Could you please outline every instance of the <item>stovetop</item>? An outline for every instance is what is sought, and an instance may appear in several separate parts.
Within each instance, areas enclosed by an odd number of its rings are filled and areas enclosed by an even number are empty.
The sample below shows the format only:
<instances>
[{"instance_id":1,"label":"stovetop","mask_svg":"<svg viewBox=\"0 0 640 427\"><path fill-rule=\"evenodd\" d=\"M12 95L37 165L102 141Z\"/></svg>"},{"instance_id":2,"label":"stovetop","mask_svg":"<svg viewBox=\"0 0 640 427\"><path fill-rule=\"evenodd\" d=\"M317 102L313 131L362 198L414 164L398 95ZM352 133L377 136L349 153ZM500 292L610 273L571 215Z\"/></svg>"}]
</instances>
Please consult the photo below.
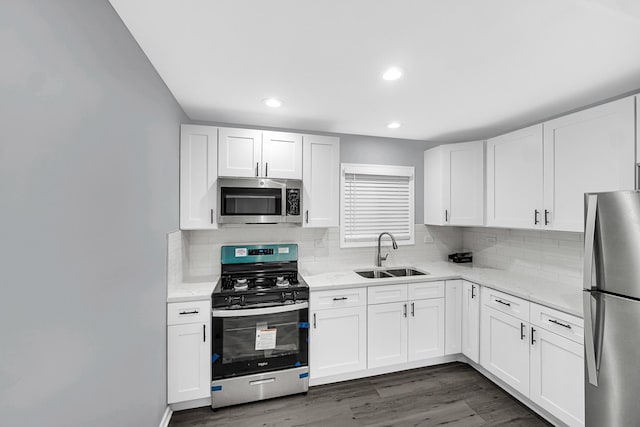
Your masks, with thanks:
<instances>
[{"instance_id":1,"label":"stovetop","mask_svg":"<svg viewBox=\"0 0 640 427\"><path fill-rule=\"evenodd\" d=\"M309 293L307 284L299 277L297 262L297 244L274 244L270 245L225 246L221 247L221 277L212 294L212 303L214 308L240 309L283 305L308 300Z\"/></svg>"}]
</instances>

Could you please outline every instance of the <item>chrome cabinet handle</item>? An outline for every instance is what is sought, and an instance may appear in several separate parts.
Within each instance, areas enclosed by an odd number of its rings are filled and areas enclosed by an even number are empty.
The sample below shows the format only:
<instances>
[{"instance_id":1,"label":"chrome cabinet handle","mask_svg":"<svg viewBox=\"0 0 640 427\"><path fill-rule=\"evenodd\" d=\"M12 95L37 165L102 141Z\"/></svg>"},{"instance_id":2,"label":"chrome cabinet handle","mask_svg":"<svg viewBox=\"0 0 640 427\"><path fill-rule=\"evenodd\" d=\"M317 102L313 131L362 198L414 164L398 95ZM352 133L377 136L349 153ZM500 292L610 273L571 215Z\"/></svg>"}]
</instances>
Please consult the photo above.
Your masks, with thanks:
<instances>
[{"instance_id":1,"label":"chrome cabinet handle","mask_svg":"<svg viewBox=\"0 0 640 427\"><path fill-rule=\"evenodd\" d=\"M570 324L566 324L558 321L554 319L548 319L549 322L563 327L568 329L572 329Z\"/></svg>"},{"instance_id":2,"label":"chrome cabinet handle","mask_svg":"<svg viewBox=\"0 0 640 427\"><path fill-rule=\"evenodd\" d=\"M255 175L256 177L259 176L258 167L259 169L259 162L256 162L256 175Z\"/></svg>"},{"instance_id":3,"label":"chrome cabinet handle","mask_svg":"<svg viewBox=\"0 0 640 427\"><path fill-rule=\"evenodd\" d=\"M411 304L411 313L412 317L415 317L415 304L413 301Z\"/></svg>"},{"instance_id":4,"label":"chrome cabinet handle","mask_svg":"<svg viewBox=\"0 0 640 427\"><path fill-rule=\"evenodd\" d=\"M403 307L404 316L406 319L407 315L407 304L404 304Z\"/></svg>"},{"instance_id":5,"label":"chrome cabinet handle","mask_svg":"<svg viewBox=\"0 0 640 427\"><path fill-rule=\"evenodd\" d=\"M511 304L507 302L505 302L499 299L494 300L496 301L496 302L509 307L511 306Z\"/></svg>"},{"instance_id":6,"label":"chrome cabinet handle","mask_svg":"<svg viewBox=\"0 0 640 427\"><path fill-rule=\"evenodd\" d=\"M306 210L305 216L306 216L305 222L308 224L309 222L309 210Z\"/></svg>"},{"instance_id":7,"label":"chrome cabinet handle","mask_svg":"<svg viewBox=\"0 0 640 427\"><path fill-rule=\"evenodd\" d=\"M475 297L475 285L472 285L472 287L471 298L474 299Z\"/></svg>"},{"instance_id":8,"label":"chrome cabinet handle","mask_svg":"<svg viewBox=\"0 0 640 427\"><path fill-rule=\"evenodd\" d=\"M525 336L524 329L525 331L525 324L521 322L521 340L524 340Z\"/></svg>"},{"instance_id":9,"label":"chrome cabinet handle","mask_svg":"<svg viewBox=\"0 0 640 427\"><path fill-rule=\"evenodd\" d=\"M536 208L534 211L534 225L536 225L539 223L538 216L539 212Z\"/></svg>"},{"instance_id":10,"label":"chrome cabinet handle","mask_svg":"<svg viewBox=\"0 0 640 427\"><path fill-rule=\"evenodd\" d=\"M534 344L536 341L534 337L534 333L536 332L536 329L532 327L531 330L531 345L535 345Z\"/></svg>"},{"instance_id":11,"label":"chrome cabinet handle","mask_svg":"<svg viewBox=\"0 0 640 427\"><path fill-rule=\"evenodd\" d=\"M446 222L450 221L448 219L448 211L449 210L445 209L445 222Z\"/></svg>"},{"instance_id":12,"label":"chrome cabinet handle","mask_svg":"<svg viewBox=\"0 0 640 427\"><path fill-rule=\"evenodd\" d=\"M268 162L266 162L265 165L265 177L269 176L268 175Z\"/></svg>"},{"instance_id":13,"label":"chrome cabinet handle","mask_svg":"<svg viewBox=\"0 0 640 427\"><path fill-rule=\"evenodd\" d=\"M206 324L203 324L203 342L206 342Z\"/></svg>"},{"instance_id":14,"label":"chrome cabinet handle","mask_svg":"<svg viewBox=\"0 0 640 427\"><path fill-rule=\"evenodd\" d=\"M210 221L212 225L214 222L214 211L212 208L210 211Z\"/></svg>"},{"instance_id":15,"label":"chrome cabinet handle","mask_svg":"<svg viewBox=\"0 0 640 427\"><path fill-rule=\"evenodd\" d=\"M548 218L550 211L546 209L544 211L544 225L549 225L550 222Z\"/></svg>"},{"instance_id":16,"label":"chrome cabinet handle","mask_svg":"<svg viewBox=\"0 0 640 427\"><path fill-rule=\"evenodd\" d=\"M316 319L316 313L314 313L313 316L313 326L315 330L317 328Z\"/></svg>"}]
</instances>

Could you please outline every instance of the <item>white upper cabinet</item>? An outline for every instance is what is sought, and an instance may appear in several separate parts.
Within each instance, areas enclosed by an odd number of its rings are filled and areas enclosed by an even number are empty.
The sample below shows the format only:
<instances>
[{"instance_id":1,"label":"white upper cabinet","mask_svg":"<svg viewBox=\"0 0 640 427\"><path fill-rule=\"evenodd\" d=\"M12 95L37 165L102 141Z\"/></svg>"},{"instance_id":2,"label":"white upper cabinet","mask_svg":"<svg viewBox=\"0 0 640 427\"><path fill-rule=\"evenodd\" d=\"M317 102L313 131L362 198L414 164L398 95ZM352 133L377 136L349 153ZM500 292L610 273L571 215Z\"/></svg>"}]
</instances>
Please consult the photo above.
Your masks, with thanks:
<instances>
[{"instance_id":1,"label":"white upper cabinet","mask_svg":"<svg viewBox=\"0 0 640 427\"><path fill-rule=\"evenodd\" d=\"M287 179L302 179L302 135L298 134L281 132L272 132L232 128L219 128L219 176L232 177L261 177Z\"/></svg>"},{"instance_id":2,"label":"white upper cabinet","mask_svg":"<svg viewBox=\"0 0 640 427\"><path fill-rule=\"evenodd\" d=\"M303 211L303 227L337 227L339 223L339 190L340 168L340 143L339 138L333 137L310 135L303 135L303 201L302 205Z\"/></svg>"},{"instance_id":3,"label":"white upper cabinet","mask_svg":"<svg viewBox=\"0 0 640 427\"><path fill-rule=\"evenodd\" d=\"M543 223L549 229L569 231L584 231L584 193L623 190L632 190L634 186L635 126L635 99L630 97L558 118L544 123L544 204Z\"/></svg>"},{"instance_id":4,"label":"white upper cabinet","mask_svg":"<svg viewBox=\"0 0 640 427\"><path fill-rule=\"evenodd\" d=\"M425 224L436 225L484 225L484 141L443 145L426 151L424 155L425 169L424 179L425 183Z\"/></svg>"},{"instance_id":5,"label":"white upper cabinet","mask_svg":"<svg viewBox=\"0 0 640 427\"><path fill-rule=\"evenodd\" d=\"M262 131L231 128L219 128L219 153L218 157L219 171L218 169L219 176L230 177L254 177L261 176L262 136Z\"/></svg>"},{"instance_id":6,"label":"white upper cabinet","mask_svg":"<svg viewBox=\"0 0 640 427\"><path fill-rule=\"evenodd\" d=\"M540 228L542 223L543 188L542 181L543 159L543 126L539 124L491 139L487 141L487 226L522 228Z\"/></svg>"},{"instance_id":7,"label":"white upper cabinet","mask_svg":"<svg viewBox=\"0 0 640 427\"><path fill-rule=\"evenodd\" d=\"M217 228L216 216L217 164L218 129L216 127L189 125L181 125L180 152L180 228L184 230L209 229Z\"/></svg>"},{"instance_id":8,"label":"white upper cabinet","mask_svg":"<svg viewBox=\"0 0 640 427\"><path fill-rule=\"evenodd\" d=\"M292 179L302 179L302 154L303 148L302 139L302 135L298 134L281 132L263 132L262 139L262 172L260 176L269 178Z\"/></svg>"}]
</instances>

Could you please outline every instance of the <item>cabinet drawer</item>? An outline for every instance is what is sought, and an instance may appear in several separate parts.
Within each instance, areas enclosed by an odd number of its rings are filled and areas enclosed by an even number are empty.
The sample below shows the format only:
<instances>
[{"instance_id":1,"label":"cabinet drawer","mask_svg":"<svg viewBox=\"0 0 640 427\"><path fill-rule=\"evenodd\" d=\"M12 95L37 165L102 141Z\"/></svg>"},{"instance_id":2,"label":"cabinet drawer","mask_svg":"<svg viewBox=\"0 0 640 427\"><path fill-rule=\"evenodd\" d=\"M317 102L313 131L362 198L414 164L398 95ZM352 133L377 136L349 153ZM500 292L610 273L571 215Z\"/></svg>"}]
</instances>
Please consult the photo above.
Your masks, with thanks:
<instances>
[{"instance_id":1,"label":"cabinet drawer","mask_svg":"<svg viewBox=\"0 0 640 427\"><path fill-rule=\"evenodd\" d=\"M398 284L396 285L374 286L368 288L368 305L395 302L402 302L407 301L407 284Z\"/></svg>"},{"instance_id":2,"label":"cabinet drawer","mask_svg":"<svg viewBox=\"0 0 640 427\"><path fill-rule=\"evenodd\" d=\"M584 337L583 320L575 316L535 303L531 303L530 312L530 322L534 325L570 339L582 345Z\"/></svg>"},{"instance_id":3,"label":"cabinet drawer","mask_svg":"<svg viewBox=\"0 0 640 427\"><path fill-rule=\"evenodd\" d=\"M167 324L172 325L207 322L210 320L211 314L211 304L210 300L204 300L200 301L172 303L167 304Z\"/></svg>"},{"instance_id":4,"label":"cabinet drawer","mask_svg":"<svg viewBox=\"0 0 640 427\"><path fill-rule=\"evenodd\" d=\"M511 315L517 318L525 321L529 321L529 312L530 302L514 296L486 287L482 287L482 304Z\"/></svg>"},{"instance_id":5,"label":"cabinet drawer","mask_svg":"<svg viewBox=\"0 0 640 427\"><path fill-rule=\"evenodd\" d=\"M414 283L408 284L408 299L411 300L429 299L436 298L443 298L445 295L445 281L434 281L432 282Z\"/></svg>"},{"instance_id":6,"label":"cabinet drawer","mask_svg":"<svg viewBox=\"0 0 640 427\"><path fill-rule=\"evenodd\" d=\"M354 289L346 289L311 292L310 299L310 306L312 310L339 308L361 306L366 306L367 301L366 288L356 288Z\"/></svg>"}]
</instances>

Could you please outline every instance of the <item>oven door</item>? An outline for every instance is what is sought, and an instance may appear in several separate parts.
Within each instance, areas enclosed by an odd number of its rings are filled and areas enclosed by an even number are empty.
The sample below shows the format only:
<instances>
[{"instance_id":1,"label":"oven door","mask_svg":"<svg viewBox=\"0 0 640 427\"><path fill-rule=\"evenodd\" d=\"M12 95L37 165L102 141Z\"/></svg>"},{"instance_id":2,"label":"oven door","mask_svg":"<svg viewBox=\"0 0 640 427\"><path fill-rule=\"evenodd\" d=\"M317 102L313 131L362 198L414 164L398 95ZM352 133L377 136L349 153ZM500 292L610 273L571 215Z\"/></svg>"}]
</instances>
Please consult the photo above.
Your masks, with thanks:
<instances>
[{"instance_id":1,"label":"oven door","mask_svg":"<svg viewBox=\"0 0 640 427\"><path fill-rule=\"evenodd\" d=\"M264 308L223 310L214 308L212 317L213 329L212 352L212 380L308 365L308 302L300 302L293 304Z\"/></svg>"}]
</instances>

